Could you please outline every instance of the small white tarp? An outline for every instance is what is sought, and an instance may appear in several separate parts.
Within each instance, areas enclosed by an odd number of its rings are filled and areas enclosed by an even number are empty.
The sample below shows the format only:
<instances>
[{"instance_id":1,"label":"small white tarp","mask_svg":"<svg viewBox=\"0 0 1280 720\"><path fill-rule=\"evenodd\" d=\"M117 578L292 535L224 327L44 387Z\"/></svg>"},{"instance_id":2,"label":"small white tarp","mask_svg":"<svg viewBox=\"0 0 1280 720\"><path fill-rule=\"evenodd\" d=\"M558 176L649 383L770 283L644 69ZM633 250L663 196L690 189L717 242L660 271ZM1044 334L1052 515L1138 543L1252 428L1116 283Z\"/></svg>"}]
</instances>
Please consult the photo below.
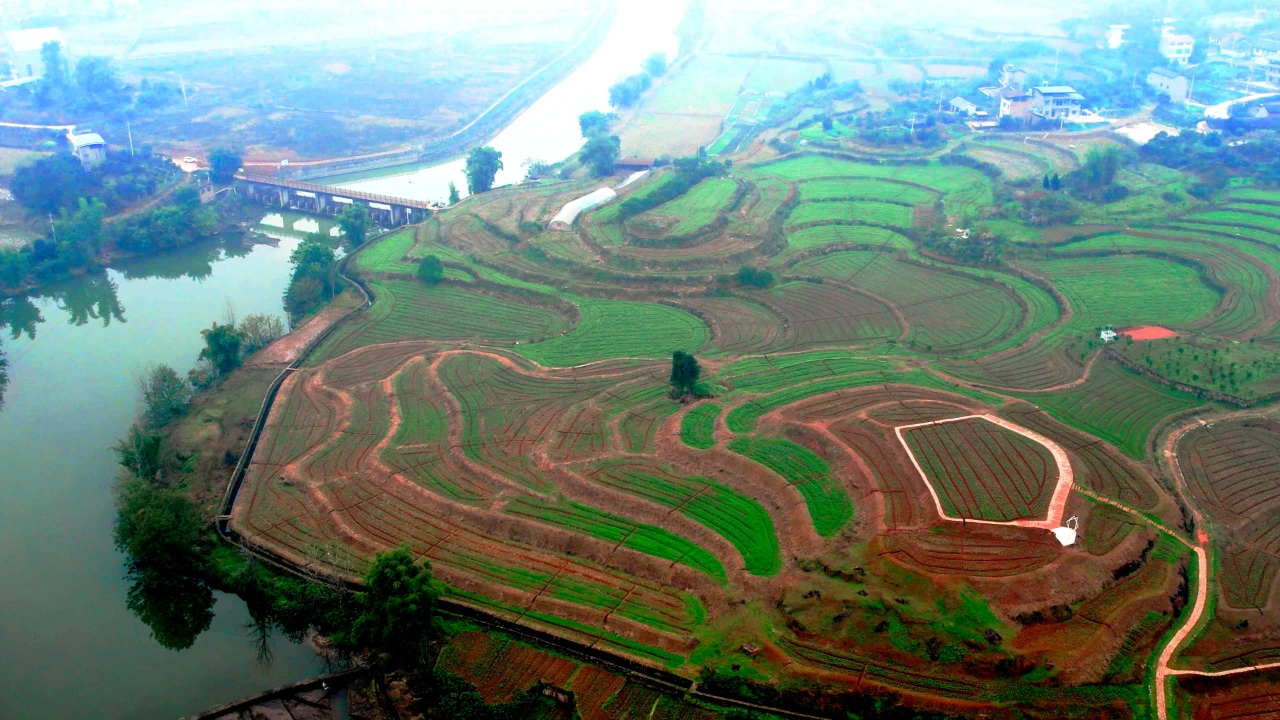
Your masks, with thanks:
<instances>
[{"instance_id":1,"label":"small white tarp","mask_svg":"<svg viewBox=\"0 0 1280 720\"><path fill-rule=\"evenodd\" d=\"M624 188L628 186L646 175L651 171L647 170L641 170L632 173L620 184L616 187L619 189Z\"/></svg>"},{"instance_id":2,"label":"small white tarp","mask_svg":"<svg viewBox=\"0 0 1280 720\"><path fill-rule=\"evenodd\" d=\"M607 188L600 188L585 196L576 199L566 204L556 215L548 225L549 229L564 231L569 230L579 214L615 199L617 196L613 189Z\"/></svg>"}]
</instances>

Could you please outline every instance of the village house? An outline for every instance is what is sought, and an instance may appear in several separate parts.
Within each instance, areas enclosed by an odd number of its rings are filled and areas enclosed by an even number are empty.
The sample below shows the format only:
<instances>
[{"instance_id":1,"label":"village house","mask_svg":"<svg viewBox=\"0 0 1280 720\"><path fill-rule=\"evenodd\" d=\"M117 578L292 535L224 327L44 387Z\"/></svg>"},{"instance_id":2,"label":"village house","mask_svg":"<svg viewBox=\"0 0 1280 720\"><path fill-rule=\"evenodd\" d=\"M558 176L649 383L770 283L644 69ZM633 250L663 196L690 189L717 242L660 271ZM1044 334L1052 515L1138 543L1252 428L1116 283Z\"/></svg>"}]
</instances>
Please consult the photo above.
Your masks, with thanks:
<instances>
[{"instance_id":1,"label":"village house","mask_svg":"<svg viewBox=\"0 0 1280 720\"><path fill-rule=\"evenodd\" d=\"M999 118L1009 117L1021 121L1028 121L1032 118L1033 104L1032 96L1023 91L1006 87L1000 95Z\"/></svg>"},{"instance_id":2,"label":"village house","mask_svg":"<svg viewBox=\"0 0 1280 720\"><path fill-rule=\"evenodd\" d=\"M54 42L59 44L64 58L67 58L68 45L57 27L45 27L4 32L8 50L10 73L13 80L43 77L45 70L41 53L43 46L47 43Z\"/></svg>"},{"instance_id":3,"label":"village house","mask_svg":"<svg viewBox=\"0 0 1280 720\"><path fill-rule=\"evenodd\" d=\"M1082 111L1083 96L1078 93L1071 86L1040 86L1032 89L1032 112L1034 116L1044 119L1057 119L1080 115Z\"/></svg>"},{"instance_id":4,"label":"village house","mask_svg":"<svg viewBox=\"0 0 1280 720\"><path fill-rule=\"evenodd\" d=\"M957 96L949 102L950 111L958 116L967 117L971 117L979 113L977 105L959 96Z\"/></svg>"},{"instance_id":5,"label":"village house","mask_svg":"<svg viewBox=\"0 0 1280 720\"><path fill-rule=\"evenodd\" d=\"M86 170L94 168L102 164L106 158L107 145L103 138L97 133L90 132L81 134L68 133L67 138L71 148L71 152Z\"/></svg>"},{"instance_id":6,"label":"village house","mask_svg":"<svg viewBox=\"0 0 1280 720\"><path fill-rule=\"evenodd\" d=\"M1151 70L1146 79L1147 85L1154 89L1157 93L1167 95L1171 101L1185 103L1189 94L1189 82L1186 77L1167 68L1157 67Z\"/></svg>"},{"instance_id":7,"label":"village house","mask_svg":"<svg viewBox=\"0 0 1280 720\"><path fill-rule=\"evenodd\" d=\"M1190 61L1190 57L1194 49L1195 40L1192 36L1175 33L1166 28L1161 37L1158 49L1160 54L1171 62L1180 65L1187 65Z\"/></svg>"},{"instance_id":8,"label":"village house","mask_svg":"<svg viewBox=\"0 0 1280 720\"><path fill-rule=\"evenodd\" d=\"M1011 63L1007 63L1002 67L1000 80L1002 87L1011 88L1015 88L1021 90L1025 89L1026 84L1029 77L1029 72L1025 69Z\"/></svg>"}]
</instances>

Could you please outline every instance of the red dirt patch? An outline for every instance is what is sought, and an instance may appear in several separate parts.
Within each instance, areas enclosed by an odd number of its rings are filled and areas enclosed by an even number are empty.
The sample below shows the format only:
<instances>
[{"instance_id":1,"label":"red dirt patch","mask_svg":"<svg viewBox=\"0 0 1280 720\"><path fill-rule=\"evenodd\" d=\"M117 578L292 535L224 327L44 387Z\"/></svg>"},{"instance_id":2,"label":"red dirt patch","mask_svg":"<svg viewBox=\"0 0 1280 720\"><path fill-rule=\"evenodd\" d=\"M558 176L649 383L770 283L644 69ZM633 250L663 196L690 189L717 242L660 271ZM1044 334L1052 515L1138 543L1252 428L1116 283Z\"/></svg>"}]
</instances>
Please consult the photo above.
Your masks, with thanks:
<instances>
[{"instance_id":1,"label":"red dirt patch","mask_svg":"<svg viewBox=\"0 0 1280 720\"><path fill-rule=\"evenodd\" d=\"M302 351L317 337L351 311L351 308L335 305L331 305L319 313L313 316L301 326L275 341L252 356L245 364L251 366L273 364L287 364L295 360Z\"/></svg>"},{"instance_id":2,"label":"red dirt patch","mask_svg":"<svg viewBox=\"0 0 1280 720\"><path fill-rule=\"evenodd\" d=\"M1124 335L1136 340L1146 340L1165 339L1179 336L1178 333L1170 329L1159 326L1137 326L1129 328L1125 328L1117 331L1118 334Z\"/></svg>"}]
</instances>

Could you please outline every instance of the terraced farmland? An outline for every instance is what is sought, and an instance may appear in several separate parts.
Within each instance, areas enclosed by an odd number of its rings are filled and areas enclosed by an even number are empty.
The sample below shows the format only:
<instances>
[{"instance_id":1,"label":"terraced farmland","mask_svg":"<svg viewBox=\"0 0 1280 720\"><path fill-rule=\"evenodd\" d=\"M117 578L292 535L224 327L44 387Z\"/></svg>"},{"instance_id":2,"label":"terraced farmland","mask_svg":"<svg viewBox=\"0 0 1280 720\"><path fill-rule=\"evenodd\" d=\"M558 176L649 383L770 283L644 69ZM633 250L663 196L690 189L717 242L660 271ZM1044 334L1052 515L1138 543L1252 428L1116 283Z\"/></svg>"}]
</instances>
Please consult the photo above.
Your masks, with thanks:
<instances>
[{"instance_id":1,"label":"terraced farmland","mask_svg":"<svg viewBox=\"0 0 1280 720\"><path fill-rule=\"evenodd\" d=\"M839 685L996 715L1022 702L1045 716L1146 714L1142 664L1183 616L1201 579L1182 543L1210 534L1218 615L1187 648L1240 638L1242 650L1222 666L1278 652L1272 604L1278 561L1275 398L1280 301L1280 192L1235 188L1217 205L1159 199L1161 188L1187 185L1175 171L1143 165L1122 170L1138 192L1106 207L1076 197L1082 212L1126 223L1105 227L1030 227L1015 212L1026 187L1005 182L1079 164L1064 142L948 138L948 148L1002 167L1006 180L913 150L911 163L861 161L830 147L858 147L853 125L825 150L784 152L737 125L731 166L706 166L696 182L675 184L685 160L622 189L621 199L579 217L570 232L543 230L558 207L608 181L542 181L492 190L373 242L345 265L373 295L287 375L273 401L231 512L231 528L248 544L328 575L357 580L376 552L403 544L430 563L452 601L524 627L693 678L745 678L785 689L821 677ZM591 717L678 717L655 691L573 664L506 649L475 650L474 661L524 663L510 686L465 661L466 647L442 655L441 663L470 673L484 697L505 698L542 680L570 690ZM1065 548L1045 528L1060 466L1048 447L984 419L947 420L984 414L1025 428L1064 449L1075 487L1051 513L1080 519L1079 542ZM725 106L760 107L761 96L736 97L736 87L771 60L716 52L703 66L722 75ZM938 238L969 217L1006 241L979 261ZM1097 333L1104 325L1168 327L1176 338L1105 345ZM693 353L702 368L695 393L671 392L671 354ZM426 253L449 264L445 282L430 288L412 279ZM1174 430L1189 497L1181 497L1166 445ZM1157 201L1166 212L1155 226L1142 225ZM1246 411L1260 417L1224 421L1224 413Z\"/></svg>"},{"instance_id":2,"label":"terraced farmland","mask_svg":"<svg viewBox=\"0 0 1280 720\"><path fill-rule=\"evenodd\" d=\"M943 512L952 517L1002 522L1044 517L1058 477L1055 461L1046 447L983 419L976 418L910 428L902 432L904 439L936 490Z\"/></svg>"}]
</instances>

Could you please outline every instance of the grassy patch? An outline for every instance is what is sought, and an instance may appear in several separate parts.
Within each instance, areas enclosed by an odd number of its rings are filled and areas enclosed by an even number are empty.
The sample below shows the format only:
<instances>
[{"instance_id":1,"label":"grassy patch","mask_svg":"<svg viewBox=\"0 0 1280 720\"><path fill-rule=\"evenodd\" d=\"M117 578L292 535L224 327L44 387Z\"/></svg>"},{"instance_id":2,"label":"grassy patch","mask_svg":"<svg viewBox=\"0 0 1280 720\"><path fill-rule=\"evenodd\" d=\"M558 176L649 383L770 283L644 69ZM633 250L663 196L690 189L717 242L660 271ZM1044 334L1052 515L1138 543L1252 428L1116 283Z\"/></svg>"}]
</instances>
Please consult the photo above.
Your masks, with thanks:
<instances>
[{"instance_id":1,"label":"grassy patch","mask_svg":"<svg viewBox=\"0 0 1280 720\"><path fill-rule=\"evenodd\" d=\"M846 491L838 479L833 477L826 461L802 446L781 438L737 438L728 445L729 449L768 468L795 486L804 498L816 531L823 537L831 537L852 519L853 509Z\"/></svg>"},{"instance_id":2,"label":"grassy patch","mask_svg":"<svg viewBox=\"0 0 1280 720\"><path fill-rule=\"evenodd\" d=\"M714 433L715 421L723 409L720 405L708 402L697 406L684 415L681 424L681 439L685 444L698 449L709 449L715 446Z\"/></svg>"}]
</instances>

